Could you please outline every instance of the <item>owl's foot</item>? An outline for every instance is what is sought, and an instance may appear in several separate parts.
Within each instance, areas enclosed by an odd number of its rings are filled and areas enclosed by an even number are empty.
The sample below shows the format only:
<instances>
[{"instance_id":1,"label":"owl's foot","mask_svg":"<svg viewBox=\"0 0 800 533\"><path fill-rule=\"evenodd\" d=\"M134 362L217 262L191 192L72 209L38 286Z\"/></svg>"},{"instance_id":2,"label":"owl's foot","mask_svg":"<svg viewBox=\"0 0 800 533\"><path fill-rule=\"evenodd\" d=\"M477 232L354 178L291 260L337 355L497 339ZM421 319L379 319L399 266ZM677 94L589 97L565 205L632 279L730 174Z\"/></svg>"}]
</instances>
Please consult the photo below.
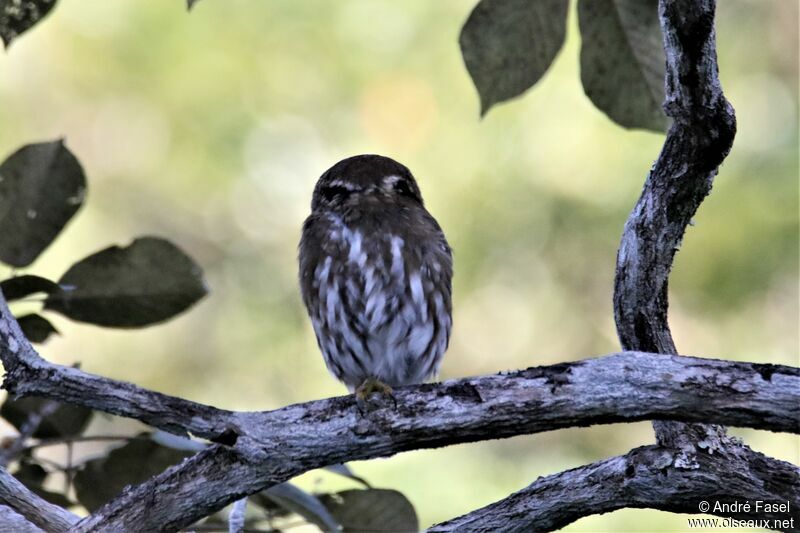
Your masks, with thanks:
<instances>
[{"instance_id":1,"label":"owl's foot","mask_svg":"<svg viewBox=\"0 0 800 533\"><path fill-rule=\"evenodd\" d=\"M370 397L376 393L380 393L385 398L390 398L396 409L397 404L393 394L393 390L391 386L375 378L368 378L355 389L356 402L360 412L364 414L369 412L371 405L369 401Z\"/></svg>"}]
</instances>

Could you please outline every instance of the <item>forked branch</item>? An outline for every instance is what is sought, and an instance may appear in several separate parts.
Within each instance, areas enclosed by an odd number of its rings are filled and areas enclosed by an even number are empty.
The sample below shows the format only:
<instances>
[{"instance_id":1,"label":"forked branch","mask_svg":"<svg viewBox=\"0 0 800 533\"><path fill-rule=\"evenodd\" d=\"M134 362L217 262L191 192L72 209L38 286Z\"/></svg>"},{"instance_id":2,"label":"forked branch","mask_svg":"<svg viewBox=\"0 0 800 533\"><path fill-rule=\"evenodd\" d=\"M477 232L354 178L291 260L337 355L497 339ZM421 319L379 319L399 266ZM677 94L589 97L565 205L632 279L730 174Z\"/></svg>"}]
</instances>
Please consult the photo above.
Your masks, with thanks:
<instances>
[{"instance_id":1,"label":"forked branch","mask_svg":"<svg viewBox=\"0 0 800 533\"><path fill-rule=\"evenodd\" d=\"M576 362L493 375L404 388L396 391L397 407L387 401L363 417L351 396L314 401L267 412L236 412L222 410L157 393L42 360L22 334L4 302L0 301L0 355L7 370L6 385L9 389L138 419L161 429L213 438L220 442L137 487L131 488L76 526L75 530L124 529L167 530L186 526L236 500L315 468L353 460L386 456L408 450L513 436L576 426L653 419L688 421L717 421L732 425L800 433L800 370L789 367L629 352Z\"/></svg>"}]
</instances>

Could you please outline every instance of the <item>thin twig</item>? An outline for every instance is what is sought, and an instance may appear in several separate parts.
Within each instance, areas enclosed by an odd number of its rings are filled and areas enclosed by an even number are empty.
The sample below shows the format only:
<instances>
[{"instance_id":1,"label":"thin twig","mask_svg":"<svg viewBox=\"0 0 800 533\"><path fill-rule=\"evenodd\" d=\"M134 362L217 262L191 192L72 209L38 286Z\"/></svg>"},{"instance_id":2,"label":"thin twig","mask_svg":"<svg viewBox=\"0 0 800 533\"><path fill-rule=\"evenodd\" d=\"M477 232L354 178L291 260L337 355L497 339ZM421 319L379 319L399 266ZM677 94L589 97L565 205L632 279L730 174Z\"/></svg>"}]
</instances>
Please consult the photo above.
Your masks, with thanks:
<instances>
[{"instance_id":1,"label":"thin twig","mask_svg":"<svg viewBox=\"0 0 800 533\"><path fill-rule=\"evenodd\" d=\"M62 437L49 439L44 439L32 444L30 444L23 449L24 452L31 451L41 448L59 445L68 445L80 443L99 441L130 441L134 440L147 439L146 437L136 435L132 436L118 435L93 435L87 436Z\"/></svg>"},{"instance_id":2,"label":"thin twig","mask_svg":"<svg viewBox=\"0 0 800 533\"><path fill-rule=\"evenodd\" d=\"M43 403L37 411L29 414L27 419L19 430L19 435L6 447L0 451L0 467L4 467L14 460L26 450L26 443L38 429L44 419L54 413L58 408L60 403L50 400Z\"/></svg>"}]
</instances>

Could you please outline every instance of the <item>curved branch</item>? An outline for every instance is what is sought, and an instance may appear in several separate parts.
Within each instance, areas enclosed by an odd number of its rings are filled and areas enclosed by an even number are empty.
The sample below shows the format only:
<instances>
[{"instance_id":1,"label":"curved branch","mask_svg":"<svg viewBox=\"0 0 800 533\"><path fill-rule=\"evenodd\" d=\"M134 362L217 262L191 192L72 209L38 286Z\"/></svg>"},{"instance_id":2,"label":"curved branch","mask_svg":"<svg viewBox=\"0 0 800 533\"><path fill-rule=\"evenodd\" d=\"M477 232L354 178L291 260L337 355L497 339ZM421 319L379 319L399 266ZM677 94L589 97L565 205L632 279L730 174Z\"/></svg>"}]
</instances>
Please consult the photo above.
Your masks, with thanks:
<instances>
[{"instance_id":1,"label":"curved branch","mask_svg":"<svg viewBox=\"0 0 800 533\"><path fill-rule=\"evenodd\" d=\"M656 418L696 421L717 419L800 432L799 394L800 370L637 353L626 353L569 364L529 369L509 374L451 381L438 385L424 385L396 390L397 409L389 402L362 418L351 397L336 398L292 406L268 413L241 414L241 427L250 430L232 447L217 446L202 452L140 486L127 491L80 524L75 531L139 527L172 529L185 526L234 500L286 480L308 470L335 463L386 456L412 449L427 448L575 426Z\"/></svg>"},{"instance_id":2,"label":"curved branch","mask_svg":"<svg viewBox=\"0 0 800 533\"><path fill-rule=\"evenodd\" d=\"M336 463L391 455L402 451L520 435L568 427L649 419L719 422L731 425L800 433L800 370L796 368L631 352L508 373L397 389L396 408L389 401L362 417L352 396L326 399L286 407L275 411L250 413L226 411L150 391L42 360L28 342L0 297L0 356L6 369L5 386L18 393L33 394L134 418L164 430L198 434L232 446L213 446L142 485L129 490L75 527L80 532L96 528L157 530L186 526L231 502L309 470Z\"/></svg>"},{"instance_id":3,"label":"curved branch","mask_svg":"<svg viewBox=\"0 0 800 533\"><path fill-rule=\"evenodd\" d=\"M701 512L742 520L757 520L756 526L770 529L793 530L800 525L800 469L790 464L772 459L748 449L736 449L729 453L703 454L696 469L675 469L667 467L676 461L675 450L657 446L648 446L635 449L626 454L542 478L525 488L502 500L449 521L430 527L429 533L439 533L459 531L482 532L505 531L553 531L584 517L625 508L648 508L677 513L695 514ZM789 511L783 511L774 506L767 512L762 504L757 510L756 501L778 504L789 502ZM743 505L733 507L734 512L723 512L724 507L714 507L717 502L729 504L735 502ZM709 509L702 511L701 502L709 503Z\"/></svg>"},{"instance_id":4,"label":"curved branch","mask_svg":"<svg viewBox=\"0 0 800 533\"><path fill-rule=\"evenodd\" d=\"M643 191L625 226L618 253L614 293L614 311L617 330L623 349L670 354L677 354L667 320L668 296L668 279L675 253L679 249L686 229L699 206L710 191L718 168L731 148L736 128L734 110L723 95L718 76L714 24L715 0L660 0L659 9L666 59L666 98L664 109L673 122L661 152L645 183ZM693 457L693 443L708 439L724 440L724 428L654 423L658 443L687 450L687 457Z\"/></svg>"},{"instance_id":5,"label":"curved branch","mask_svg":"<svg viewBox=\"0 0 800 533\"><path fill-rule=\"evenodd\" d=\"M661 0L659 7L667 61L665 110L673 122L661 152L645 183L643 191L625 226L618 254L614 296L614 307L617 330L624 349L677 354L667 321L667 283L675 252L679 249L686 229L699 206L710 191L718 168L730 149L735 133L735 119L732 108L724 97L718 80L714 36L714 0Z\"/></svg>"}]
</instances>

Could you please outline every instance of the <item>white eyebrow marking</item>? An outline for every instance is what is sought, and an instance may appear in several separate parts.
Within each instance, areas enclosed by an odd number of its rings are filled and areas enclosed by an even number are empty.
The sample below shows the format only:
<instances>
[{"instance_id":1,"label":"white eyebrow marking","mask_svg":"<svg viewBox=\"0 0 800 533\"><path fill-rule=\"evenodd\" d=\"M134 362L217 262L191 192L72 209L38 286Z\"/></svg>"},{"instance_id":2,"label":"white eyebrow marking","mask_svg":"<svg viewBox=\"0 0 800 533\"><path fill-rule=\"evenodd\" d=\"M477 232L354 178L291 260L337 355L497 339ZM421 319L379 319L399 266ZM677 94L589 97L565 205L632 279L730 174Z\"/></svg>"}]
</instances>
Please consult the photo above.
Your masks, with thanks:
<instances>
[{"instance_id":1,"label":"white eyebrow marking","mask_svg":"<svg viewBox=\"0 0 800 533\"><path fill-rule=\"evenodd\" d=\"M341 187L346 189L349 191L353 191L357 189L352 183L340 180L332 180L328 185L328 186L337 187Z\"/></svg>"},{"instance_id":2,"label":"white eyebrow marking","mask_svg":"<svg viewBox=\"0 0 800 533\"><path fill-rule=\"evenodd\" d=\"M394 186L395 184L403 179L401 176L395 175L388 175L383 178L384 185L385 184Z\"/></svg>"}]
</instances>

